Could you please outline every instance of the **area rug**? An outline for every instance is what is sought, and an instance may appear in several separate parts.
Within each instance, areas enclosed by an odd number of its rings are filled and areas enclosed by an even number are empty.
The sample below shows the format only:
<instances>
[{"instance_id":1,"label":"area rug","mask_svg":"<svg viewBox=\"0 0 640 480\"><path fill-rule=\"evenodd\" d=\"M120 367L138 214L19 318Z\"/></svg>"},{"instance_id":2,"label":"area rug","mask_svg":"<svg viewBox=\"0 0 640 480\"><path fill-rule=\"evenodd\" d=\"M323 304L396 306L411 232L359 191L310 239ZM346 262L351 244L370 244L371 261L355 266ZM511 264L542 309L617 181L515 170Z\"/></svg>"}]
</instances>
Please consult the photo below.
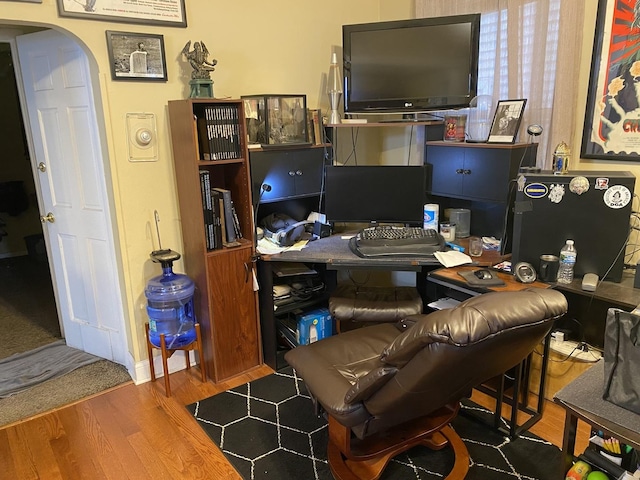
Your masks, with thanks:
<instances>
[{"instance_id":1,"label":"area rug","mask_svg":"<svg viewBox=\"0 0 640 480\"><path fill-rule=\"evenodd\" d=\"M278 372L187 406L199 424L244 479L306 479L329 480L333 478L326 460L327 424L325 419L314 415L312 404L302 381L290 366ZM561 462L561 452L557 447L527 432L513 441L473 417L479 415L491 415L489 411L469 401L464 401L462 413L457 416L452 425L467 446L471 459L470 469L466 478L470 480L500 480L504 479L545 480L557 480ZM382 480L434 479L443 478L453 466L453 454L448 448L435 452L423 447L415 447L404 454L395 458L384 471Z\"/></svg>"},{"instance_id":2,"label":"area rug","mask_svg":"<svg viewBox=\"0 0 640 480\"><path fill-rule=\"evenodd\" d=\"M100 358L77 349L67 346L65 340L59 340L33 350L14 355L0 360L0 398L7 397L30 388L45 381L68 373L78 368L97 362Z\"/></svg>"}]
</instances>

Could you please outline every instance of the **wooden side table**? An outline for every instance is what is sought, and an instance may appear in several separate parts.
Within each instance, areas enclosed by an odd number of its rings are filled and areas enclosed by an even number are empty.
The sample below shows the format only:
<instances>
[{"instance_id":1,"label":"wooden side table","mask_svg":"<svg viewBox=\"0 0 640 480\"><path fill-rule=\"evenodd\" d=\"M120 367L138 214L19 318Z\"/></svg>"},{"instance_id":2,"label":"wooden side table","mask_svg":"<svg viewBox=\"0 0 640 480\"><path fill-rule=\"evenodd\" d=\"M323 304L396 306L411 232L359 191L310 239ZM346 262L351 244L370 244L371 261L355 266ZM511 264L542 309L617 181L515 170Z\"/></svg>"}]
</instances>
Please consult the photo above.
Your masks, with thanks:
<instances>
[{"instance_id":1,"label":"wooden side table","mask_svg":"<svg viewBox=\"0 0 640 480\"><path fill-rule=\"evenodd\" d=\"M186 369L190 369L189 351L197 350L199 357L199 365L201 373L201 379L203 383L206 382L206 374L200 327L200 323L195 323L194 327L196 332L196 340L184 346L176 348L167 348L165 334L160 334L161 346L159 347L151 343L149 335L149 322L145 323L145 329L151 377L151 381L154 382L156 378L152 352L154 348L161 350L164 376L165 390L166 397L171 397L171 391L169 377L168 365L167 361L175 352L180 350L185 351Z\"/></svg>"},{"instance_id":2,"label":"wooden side table","mask_svg":"<svg viewBox=\"0 0 640 480\"><path fill-rule=\"evenodd\" d=\"M588 370L567 385L555 395L554 401L566 410L562 449L564 460L562 466L563 470L558 478L563 478L571 466L574 459L577 427L577 421L581 420L602 431L617 438L620 442L631 446L636 449L640 449L640 415L625 409L603 399L602 395L604 391L604 361L600 360Z\"/></svg>"}]
</instances>

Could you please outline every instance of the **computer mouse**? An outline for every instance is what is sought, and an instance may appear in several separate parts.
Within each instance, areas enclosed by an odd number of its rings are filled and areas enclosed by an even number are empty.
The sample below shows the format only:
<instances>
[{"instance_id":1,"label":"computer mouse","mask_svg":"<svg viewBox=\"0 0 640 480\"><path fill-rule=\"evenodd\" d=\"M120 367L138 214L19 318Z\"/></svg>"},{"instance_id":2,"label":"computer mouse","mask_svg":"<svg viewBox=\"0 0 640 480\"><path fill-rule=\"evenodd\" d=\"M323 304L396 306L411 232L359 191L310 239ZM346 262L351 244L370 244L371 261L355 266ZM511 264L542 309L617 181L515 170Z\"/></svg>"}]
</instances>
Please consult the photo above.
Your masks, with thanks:
<instances>
[{"instance_id":1,"label":"computer mouse","mask_svg":"<svg viewBox=\"0 0 640 480\"><path fill-rule=\"evenodd\" d=\"M482 269L474 271L474 274L477 278L482 280L487 279L491 279L492 275L490 271L485 269Z\"/></svg>"}]
</instances>

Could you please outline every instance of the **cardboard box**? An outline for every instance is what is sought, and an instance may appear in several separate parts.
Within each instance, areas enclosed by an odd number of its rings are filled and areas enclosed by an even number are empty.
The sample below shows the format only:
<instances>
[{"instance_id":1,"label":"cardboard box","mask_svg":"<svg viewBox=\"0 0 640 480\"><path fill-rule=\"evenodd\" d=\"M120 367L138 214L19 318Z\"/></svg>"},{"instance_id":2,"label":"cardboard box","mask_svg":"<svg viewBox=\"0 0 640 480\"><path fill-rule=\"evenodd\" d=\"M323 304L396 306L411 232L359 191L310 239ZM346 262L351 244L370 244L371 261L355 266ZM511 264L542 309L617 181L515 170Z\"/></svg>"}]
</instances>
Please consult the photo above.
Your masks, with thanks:
<instances>
[{"instance_id":1,"label":"cardboard box","mask_svg":"<svg viewBox=\"0 0 640 480\"><path fill-rule=\"evenodd\" d=\"M301 314L297 315L297 340L299 345L306 345L330 336L333 334L333 321L328 309L322 308Z\"/></svg>"}]
</instances>

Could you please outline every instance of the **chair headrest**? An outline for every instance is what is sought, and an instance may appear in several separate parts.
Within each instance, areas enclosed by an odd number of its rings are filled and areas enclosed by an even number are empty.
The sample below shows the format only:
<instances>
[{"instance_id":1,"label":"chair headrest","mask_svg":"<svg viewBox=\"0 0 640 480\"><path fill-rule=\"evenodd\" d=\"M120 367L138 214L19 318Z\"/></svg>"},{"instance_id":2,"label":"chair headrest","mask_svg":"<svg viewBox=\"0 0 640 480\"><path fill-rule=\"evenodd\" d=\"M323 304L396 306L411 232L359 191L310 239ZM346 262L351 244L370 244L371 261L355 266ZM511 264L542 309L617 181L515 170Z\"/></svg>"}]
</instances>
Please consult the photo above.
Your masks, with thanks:
<instances>
[{"instance_id":1,"label":"chair headrest","mask_svg":"<svg viewBox=\"0 0 640 480\"><path fill-rule=\"evenodd\" d=\"M452 309L441 310L427 315L408 317L417 322L385 348L381 356L383 362L396 366L402 366L427 344L434 343L445 343L458 346L464 346L474 344L505 331L552 320L567 312L567 302L563 294L553 289L530 288L525 290L513 292L493 292L470 298Z\"/></svg>"}]
</instances>

